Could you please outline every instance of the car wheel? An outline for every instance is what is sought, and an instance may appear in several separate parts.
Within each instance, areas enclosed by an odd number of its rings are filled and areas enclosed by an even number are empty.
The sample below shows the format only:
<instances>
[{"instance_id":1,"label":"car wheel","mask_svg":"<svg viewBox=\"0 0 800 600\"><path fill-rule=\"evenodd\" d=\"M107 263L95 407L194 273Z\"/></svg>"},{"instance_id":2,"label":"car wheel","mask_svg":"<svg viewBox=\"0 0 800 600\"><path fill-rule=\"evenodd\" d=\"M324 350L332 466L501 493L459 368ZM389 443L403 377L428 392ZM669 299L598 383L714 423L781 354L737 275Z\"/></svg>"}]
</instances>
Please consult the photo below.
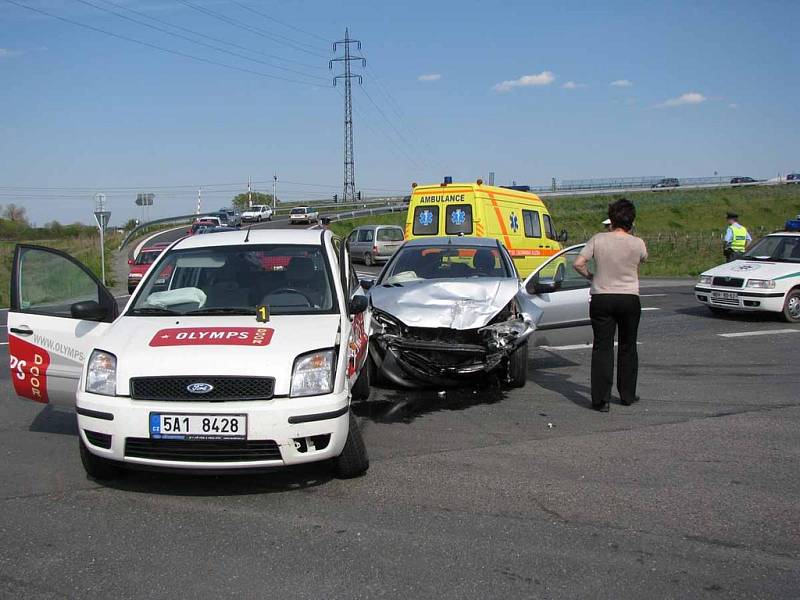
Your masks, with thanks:
<instances>
[{"instance_id":1,"label":"car wheel","mask_svg":"<svg viewBox=\"0 0 800 600\"><path fill-rule=\"evenodd\" d=\"M786 297L783 310L783 317L787 322L796 323L800 322L800 289L796 289L789 292Z\"/></svg>"},{"instance_id":2,"label":"car wheel","mask_svg":"<svg viewBox=\"0 0 800 600\"><path fill-rule=\"evenodd\" d=\"M508 359L506 375L506 383L509 388L520 388L525 386L527 380L528 350L529 346L527 341L514 350Z\"/></svg>"},{"instance_id":3,"label":"car wheel","mask_svg":"<svg viewBox=\"0 0 800 600\"><path fill-rule=\"evenodd\" d=\"M367 266L374 266L375 264L374 258L371 253L368 252L364 254L364 264Z\"/></svg>"},{"instance_id":4,"label":"car wheel","mask_svg":"<svg viewBox=\"0 0 800 600\"><path fill-rule=\"evenodd\" d=\"M370 395L370 386L371 382L370 377L370 371L367 364L365 363L351 389L351 397L353 401L367 401Z\"/></svg>"},{"instance_id":5,"label":"car wheel","mask_svg":"<svg viewBox=\"0 0 800 600\"><path fill-rule=\"evenodd\" d=\"M114 464L113 462L94 455L86 447L82 439L79 439L81 461L87 475L93 479L98 480L107 480L119 477L122 473L122 469Z\"/></svg>"},{"instance_id":6,"label":"car wheel","mask_svg":"<svg viewBox=\"0 0 800 600\"><path fill-rule=\"evenodd\" d=\"M381 372L370 353L367 358L365 369L368 370L369 374L370 385L376 385L380 384L384 381L384 377L381 374Z\"/></svg>"},{"instance_id":7,"label":"car wheel","mask_svg":"<svg viewBox=\"0 0 800 600\"><path fill-rule=\"evenodd\" d=\"M369 460L368 456L359 425L354 415L350 411L349 416L349 423L348 436L345 445L341 454L334 459L334 466L337 476L341 478L353 478L363 475L369 469Z\"/></svg>"}]
</instances>

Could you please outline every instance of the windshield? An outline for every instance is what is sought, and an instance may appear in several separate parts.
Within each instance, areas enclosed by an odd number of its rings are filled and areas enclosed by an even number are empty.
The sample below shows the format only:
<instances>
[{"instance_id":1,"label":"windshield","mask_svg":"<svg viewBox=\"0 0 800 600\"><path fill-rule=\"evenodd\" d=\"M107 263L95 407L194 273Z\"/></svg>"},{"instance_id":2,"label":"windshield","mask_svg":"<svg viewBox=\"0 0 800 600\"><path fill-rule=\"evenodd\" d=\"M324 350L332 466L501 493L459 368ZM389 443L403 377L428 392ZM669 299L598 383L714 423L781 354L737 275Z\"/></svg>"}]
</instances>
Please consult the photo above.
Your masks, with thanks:
<instances>
[{"instance_id":1,"label":"windshield","mask_svg":"<svg viewBox=\"0 0 800 600\"><path fill-rule=\"evenodd\" d=\"M390 227L392 228L380 228L377 233L377 240L390 242L391 241L403 241L403 230L399 228Z\"/></svg>"},{"instance_id":2,"label":"windshield","mask_svg":"<svg viewBox=\"0 0 800 600\"><path fill-rule=\"evenodd\" d=\"M509 267L502 258L497 248L466 246L406 246L400 250L383 275L381 283L387 284L419 280L454 278L487 277L503 278L511 277Z\"/></svg>"},{"instance_id":3,"label":"windshield","mask_svg":"<svg viewBox=\"0 0 800 600\"><path fill-rule=\"evenodd\" d=\"M790 236L768 236L760 240L751 247L743 257L744 259L753 260L768 260L780 262L785 262L800 263L800 236Z\"/></svg>"},{"instance_id":4,"label":"windshield","mask_svg":"<svg viewBox=\"0 0 800 600\"><path fill-rule=\"evenodd\" d=\"M137 257L134 264L141 265L148 265L153 263L162 251L160 250L154 251L142 251Z\"/></svg>"},{"instance_id":5,"label":"windshield","mask_svg":"<svg viewBox=\"0 0 800 600\"><path fill-rule=\"evenodd\" d=\"M224 246L172 251L168 253L143 284L129 315L151 315L256 314L256 307L266 305L270 315L316 314L333 313L337 310L329 268L322 245L268 245Z\"/></svg>"}]
</instances>

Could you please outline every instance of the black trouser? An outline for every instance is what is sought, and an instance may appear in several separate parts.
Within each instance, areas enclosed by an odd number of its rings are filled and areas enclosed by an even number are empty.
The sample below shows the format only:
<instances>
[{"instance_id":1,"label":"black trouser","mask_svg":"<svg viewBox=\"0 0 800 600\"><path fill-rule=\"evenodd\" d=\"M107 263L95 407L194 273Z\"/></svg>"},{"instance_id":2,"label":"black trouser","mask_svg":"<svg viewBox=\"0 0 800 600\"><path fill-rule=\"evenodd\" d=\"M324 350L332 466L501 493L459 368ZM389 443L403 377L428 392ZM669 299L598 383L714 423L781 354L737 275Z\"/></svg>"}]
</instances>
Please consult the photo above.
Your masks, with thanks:
<instances>
[{"instance_id":1,"label":"black trouser","mask_svg":"<svg viewBox=\"0 0 800 600\"><path fill-rule=\"evenodd\" d=\"M610 400L613 377L614 361L613 356L615 332L619 328L617 376L617 388L622 402L634 402L636 395L638 368L637 337L641 311L639 296L631 294L597 294L591 296L590 315L594 336L591 371L591 392L593 405L600 405Z\"/></svg>"}]
</instances>

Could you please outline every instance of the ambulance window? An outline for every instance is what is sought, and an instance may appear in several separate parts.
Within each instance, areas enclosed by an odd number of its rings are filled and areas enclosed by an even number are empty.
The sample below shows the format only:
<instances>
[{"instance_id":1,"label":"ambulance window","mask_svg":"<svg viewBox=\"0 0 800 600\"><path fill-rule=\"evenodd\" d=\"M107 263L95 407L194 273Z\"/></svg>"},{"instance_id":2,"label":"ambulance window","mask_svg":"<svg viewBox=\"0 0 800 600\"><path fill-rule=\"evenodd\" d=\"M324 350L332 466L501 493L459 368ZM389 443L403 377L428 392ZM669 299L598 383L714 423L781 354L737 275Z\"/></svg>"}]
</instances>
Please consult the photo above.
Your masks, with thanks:
<instances>
[{"instance_id":1,"label":"ambulance window","mask_svg":"<svg viewBox=\"0 0 800 600\"><path fill-rule=\"evenodd\" d=\"M416 207L414 211L414 222L412 231L414 235L437 235L439 231L439 207L426 205Z\"/></svg>"},{"instance_id":2,"label":"ambulance window","mask_svg":"<svg viewBox=\"0 0 800 600\"><path fill-rule=\"evenodd\" d=\"M545 228L545 232L547 237L552 240L557 240L557 235L554 229L550 215L544 214L543 216Z\"/></svg>"},{"instance_id":3,"label":"ambulance window","mask_svg":"<svg viewBox=\"0 0 800 600\"><path fill-rule=\"evenodd\" d=\"M445 230L447 235L470 234L473 232L472 213L472 207L468 204L453 204L446 207L446 225Z\"/></svg>"},{"instance_id":4,"label":"ambulance window","mask_svg":"<svg viewBox=\"0 0 800 600\"><path fill-rule=\"evenodd\" d=\"M526 237L541 238L541 229L538 211L522 210L523 215L524 231Z\"/></svg>"},{"instance_id":5,"label":"ambulance window","mask_svg":"<svg viewBox=\"0 0 800 600\"><path fill-rule=\"evenodd\" d=\"M373 241L373 229L361 229L358 233L358 242L369 242Z\"/></svg>"}]
</instances>

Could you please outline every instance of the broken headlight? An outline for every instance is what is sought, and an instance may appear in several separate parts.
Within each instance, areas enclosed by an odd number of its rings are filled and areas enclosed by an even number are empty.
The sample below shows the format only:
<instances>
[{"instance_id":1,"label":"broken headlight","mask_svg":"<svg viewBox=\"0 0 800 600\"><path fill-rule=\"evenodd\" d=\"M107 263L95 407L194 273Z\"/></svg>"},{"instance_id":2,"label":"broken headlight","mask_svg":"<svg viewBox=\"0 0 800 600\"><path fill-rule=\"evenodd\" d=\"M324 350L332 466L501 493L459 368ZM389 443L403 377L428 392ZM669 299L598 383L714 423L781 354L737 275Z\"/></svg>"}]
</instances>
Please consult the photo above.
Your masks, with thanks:
<instances>
[{"instance_id":1,"label":"broken headlight","mask_svg":"<svg viewBox=\"0 0 800 600\"><path fill-rule=\"evenodd\" d=\"M398 320L384 312L377 310L373 310L372 317L372 333L375 334L401 335L402 325Z\"/></svg>"}]
</instances>

